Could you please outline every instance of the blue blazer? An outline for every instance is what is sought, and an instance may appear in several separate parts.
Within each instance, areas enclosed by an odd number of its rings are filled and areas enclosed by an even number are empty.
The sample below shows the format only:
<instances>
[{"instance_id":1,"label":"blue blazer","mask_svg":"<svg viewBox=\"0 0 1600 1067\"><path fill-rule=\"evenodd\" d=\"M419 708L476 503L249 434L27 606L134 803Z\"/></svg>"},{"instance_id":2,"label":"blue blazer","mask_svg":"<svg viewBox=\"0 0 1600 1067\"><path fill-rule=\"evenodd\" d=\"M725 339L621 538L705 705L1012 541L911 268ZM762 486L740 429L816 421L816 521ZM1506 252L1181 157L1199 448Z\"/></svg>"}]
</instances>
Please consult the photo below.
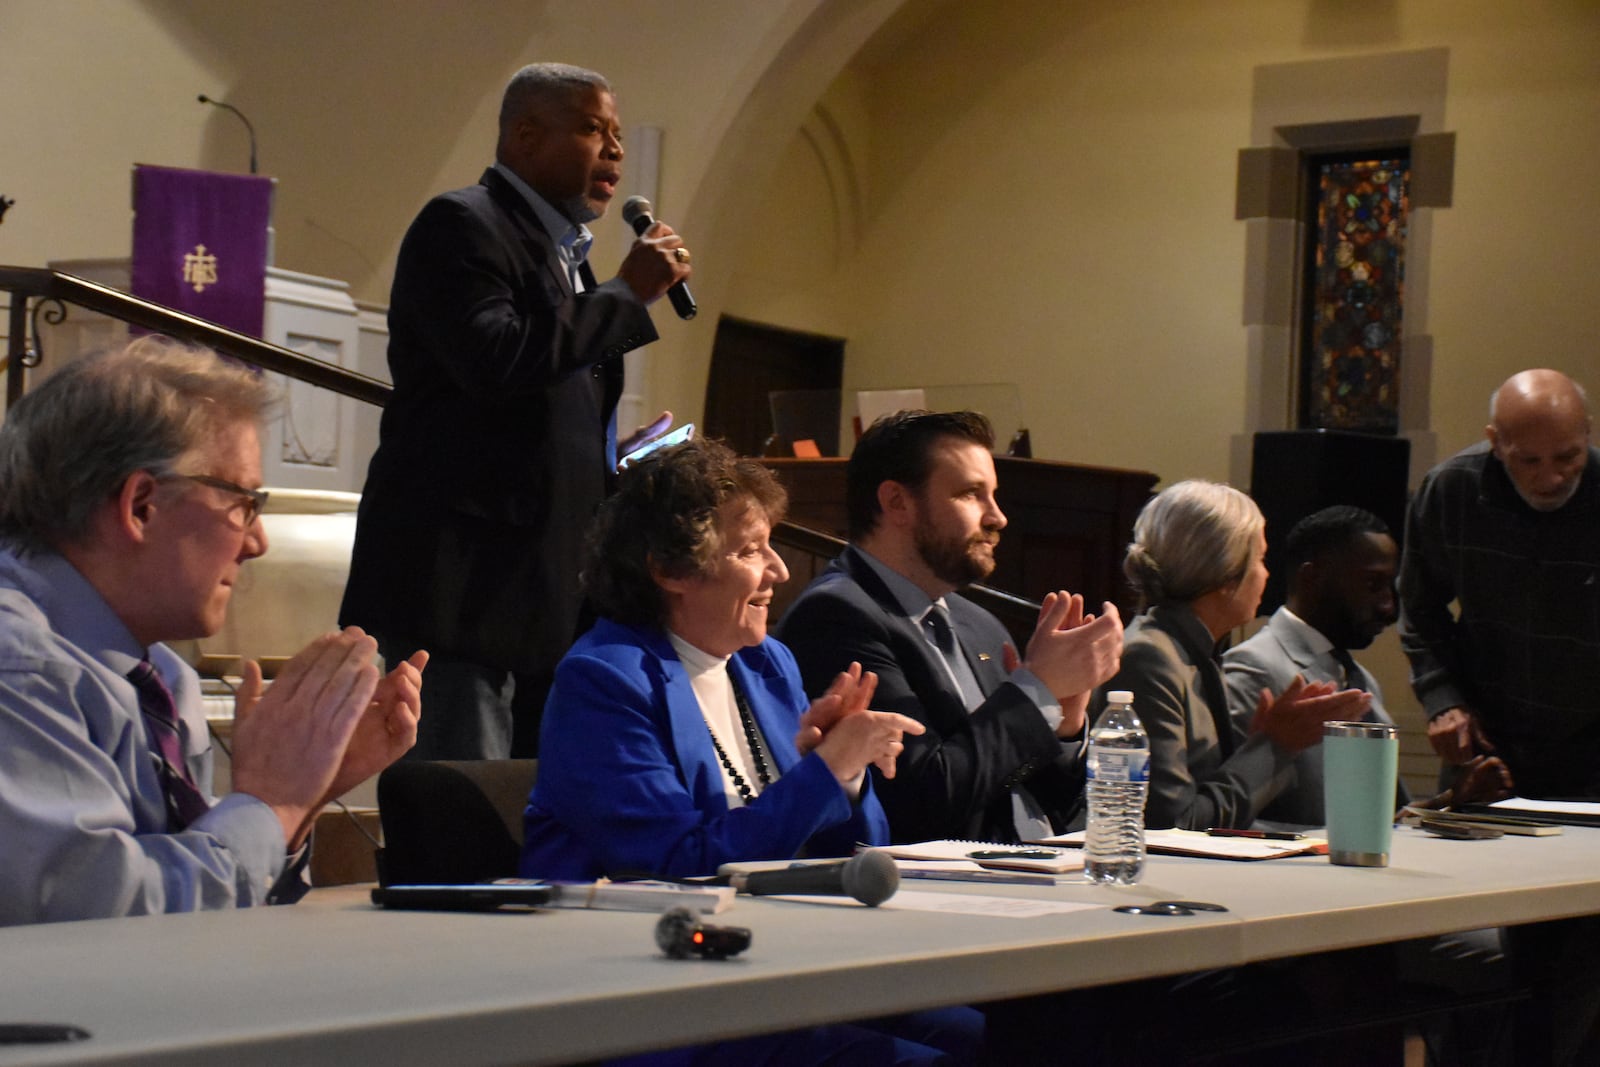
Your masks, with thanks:
<instances>
[{"instance_id":1,"label":"blue blazer","mask_svg":"<svg viewBox=\"0 0 1600 1067\"><path fill-rule=\"evenodd\" d=\"M573 646L558 667L543 717L538 777L525 814L524 876L566 880L629 875L684 877L712 874L724 862L791 858L797 855L849 855L856 843L881 844L888 840L887 821L868 783L853 804L816 753L800 758L792 742L807 701L791 653L774 639L737 652L728 667L743 692L780 775L748 806L728 808L722 770L686 672L664 631L601 620Z\"/></svg>"}]
</instances>

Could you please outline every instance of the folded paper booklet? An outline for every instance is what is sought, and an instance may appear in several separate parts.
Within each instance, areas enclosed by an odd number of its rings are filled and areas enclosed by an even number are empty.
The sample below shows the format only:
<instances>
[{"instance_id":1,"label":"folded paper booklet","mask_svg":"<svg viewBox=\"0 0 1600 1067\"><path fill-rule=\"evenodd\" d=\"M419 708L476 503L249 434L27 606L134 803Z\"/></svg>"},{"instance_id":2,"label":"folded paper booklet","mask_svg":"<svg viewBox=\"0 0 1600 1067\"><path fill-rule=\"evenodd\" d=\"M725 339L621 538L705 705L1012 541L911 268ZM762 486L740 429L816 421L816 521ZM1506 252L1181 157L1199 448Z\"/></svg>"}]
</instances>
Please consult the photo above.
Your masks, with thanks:
<instances>
[{"instance_id":1,"label":"folded paper booklet","mask_svg":"<svg viewBox=\"0 0 1600 1067\"><path fill-rule=\"evenodd\" d=\"M1519 797L1514 797L1485 805L1475 804L1463 805L1459 810L1521 819L1536 822L1585 826L1600 826L1600 802L1580 800L1542 800Z\"/></svg>"},{"instance_id":2,"label":"folded paper booklet","mask_svg":"<svg viewBox=\"0 0 1600 1067\"><path fill-rule=\"evenodd\" d=\"M1409 824L1425 823L1429 822L1494 830L1506 834L1525 836L1554 836L1562 834L1562 827L1553 823L1543 822L1536 818L1518 817L1507 814L1496 814L1493 808L1475 808L1469 811L1421 809L1409 806L1403 810L1403 821Z\"/></svg>"},{"instance_id":3,"label":"folded paper booklet","mask_svg":"<svg viewBox=\"0 0 1600 1067\"><path fill-rule=\"evenodd\" d=\"M1203 831L1168 829L1145 831L1146 851L1157 854L1236 860L1262 860L1309 854L1325 855L1328 848L1326 839L1309 837L1290 841L1245 837L1226 837L1212 836ZM1085 832L1078 832L1042 839L1039 844L1082 848Z\"/></svg>"},{"instance_id":4,"label":"folded paper booklet","mask_svg":"<svg viewBox=\"0 0 1600 1067\"><path fill-rule=\"evenodd\" d=\"M972 863L983 869L999 871L1023 871L1055 875L1081 869L1083 862L1081 853L1029 844L1022 845L946 839L883 847L879 849L897 860L944 861L963 861Z\"/></svg>"},{"instance_id":5,"label":"folded paper booklet","mask_svg":"<svg viewBox=\"0 0 1600 1067\"><path fill-rule=\"evenodd\" d=\"M545 905L552 907L659 912L671 907L682 906L706 914L721 912L733 903L736 892L731 886L674 883L649 880L618 882L601 879L594 882L548 883L555 892ZM517 885L529 880L522 879L497 879L495 885Z\"/></svg>"}]
</instances>

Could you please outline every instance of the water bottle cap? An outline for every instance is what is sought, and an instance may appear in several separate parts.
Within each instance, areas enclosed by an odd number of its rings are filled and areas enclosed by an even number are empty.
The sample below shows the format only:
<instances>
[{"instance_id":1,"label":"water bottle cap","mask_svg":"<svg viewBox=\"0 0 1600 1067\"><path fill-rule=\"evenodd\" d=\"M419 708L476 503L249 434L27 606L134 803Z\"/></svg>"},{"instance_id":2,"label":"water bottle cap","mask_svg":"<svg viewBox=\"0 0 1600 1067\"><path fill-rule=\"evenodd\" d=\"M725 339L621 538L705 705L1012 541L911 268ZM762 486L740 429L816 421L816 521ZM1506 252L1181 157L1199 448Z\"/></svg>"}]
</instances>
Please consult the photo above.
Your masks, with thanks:
<instances>
[{"instance_id":1,"label":"water bottle cap","mask_svg":"<svg viewBox=\"0 0 1600 1067\"><path fill-rule=\"evenodd\" d=\"M1107 697L1108 703L1115 704L1132 704L1134 697L1132 691L1109 691Z\"/></svg>"}]
</instances>

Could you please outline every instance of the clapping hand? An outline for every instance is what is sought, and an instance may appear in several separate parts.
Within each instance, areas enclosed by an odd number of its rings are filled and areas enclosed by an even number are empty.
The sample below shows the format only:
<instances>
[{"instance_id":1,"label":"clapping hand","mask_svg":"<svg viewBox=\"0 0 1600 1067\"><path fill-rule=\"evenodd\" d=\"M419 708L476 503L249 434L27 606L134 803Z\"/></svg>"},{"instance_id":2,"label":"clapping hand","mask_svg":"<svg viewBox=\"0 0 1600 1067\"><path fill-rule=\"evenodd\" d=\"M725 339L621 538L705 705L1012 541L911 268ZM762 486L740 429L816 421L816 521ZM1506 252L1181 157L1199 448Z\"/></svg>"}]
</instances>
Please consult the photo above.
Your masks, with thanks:
<instances>
[{"instance_id":1,"label":"clapping hand","mask_svg":"<svg viewBox=\"0 0 1600 1067\"><path fill-rule=\"evenodd\" d=\"M421 713L421 695L422 673L429 659L429 653L420 649L380 680L366 712L361 718L345 751L344 759L323 802L331 801L390 765L412 747L415 742Z\"/></svg>"},{"instance_id":2,"label":"clapping hand","mask_svg":"<svg viewBox=\"0 0 1600 1067\"><path fill-rule=\"evenodd\" d=\"M294 849L305 839L312 818L325 801L354 734L377 689L380 679L375 665L376 642L357 627L319 637L288 662L263 695L261 667L253 661L247 662L236 700L232 781L236 791L257 797L274 811L284 828L286 842Z\"/></svg>"},{"instance_id":3,"label":"clapping hand","mask_svg":"<svg viewBox=\"0 0 1600 1067\"><path fill-rule=\"evenodd\" d=\"M846 670L839 673L822 696L813 701L801 718L799 729L794 739L795 746L799 754L804 756L817 747L827 732L842 718L867 710L878 683L878 676L873 672L864 672L859 662L852 662Z\"/></svg>"},{"instance_id":4,"label":"clapping hand","mask_svg":"<svg viewBox=\"0 0 1600 1067\"><path fill-rule=\"evenodd\" d=\"M1252 732L1265 733L1275 744L1291 753L1298 753L1321 742L1323 723L1327 721L1359 721L1370 711L1371 694L1357 688L1338 690L1332 682L1307 683L1302 675L1296 675L1280 696L1274 697L1269 690L1263 690L1258 699L1257 710L1251 725Z\"/></svg>"},{"instance_id":5,"label":"clapping hand","mask_svg":"<svg viewBox=\"0 0 1600 1067\"><path fill-rule=\"evenodd\" d=\"M895 777L896 761L904 746L902 740L904 734L919 735L925 732L923 725L915 720L897 713L863 710L837 721L815 749L842 785L850 783L859 777L869 765L876 765L885 778Z\"/></svg>"},{"instance_id":6,"label":"clapping hand","mask_svg":"<svg viewBox=\"0 0 1600 1067\"><path fill-rule=\"evenodd\" d=\"M1008 672L1024 665L1054 693L1063 710L1058 736L1075 737L1084 727L1088 703L1094 689L1114 675L1119 667L1123 641L1123 627L1117 607L1106 601L1099 616L1084 613L1082 596L1062 590L1048 594L1042 601L1038 622L1029 643L1027 658L1019 662L1014 649L1007 646L1003 660Z\"/></svg>"}]
</instances>

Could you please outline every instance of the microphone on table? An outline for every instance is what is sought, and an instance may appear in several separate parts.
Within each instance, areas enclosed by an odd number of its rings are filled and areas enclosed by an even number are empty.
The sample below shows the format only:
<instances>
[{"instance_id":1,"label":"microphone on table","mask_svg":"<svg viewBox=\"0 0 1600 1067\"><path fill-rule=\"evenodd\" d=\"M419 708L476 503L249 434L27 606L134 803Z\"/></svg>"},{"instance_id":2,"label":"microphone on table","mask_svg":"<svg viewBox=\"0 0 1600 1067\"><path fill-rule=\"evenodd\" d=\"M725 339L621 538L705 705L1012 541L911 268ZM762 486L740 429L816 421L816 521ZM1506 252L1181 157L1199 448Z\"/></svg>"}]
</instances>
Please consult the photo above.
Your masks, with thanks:
<instances>
[{"instance_id":1,"label":"microphone on table","mask_svg":"<svg viewBox=\"0 0 1600 1067\"><path fill-rule=\"evenodd\" d=\"M741 893L752 895L828 895L849 896L866 905L874 907L891 898L899 888L899 871L892 858L882 851L867 850L844 862L813 864L735 874L728 881Z\"/></svg>"},{"instance_id":2,"label":"microphone on table","mask_svg":"<svg viewBox=\"0 0 1600 1067\"><path fill-rule=\"evenodd\" d=\"M683 905L665 911L655 927L655 939L659 948L670 958L683 959L696 955L709 959L723 959L738 954L750 945L752 938L751 930L743 927L719 926L701 922L697 914Z\"/></svg>"},{"instance_id":3,"label":"microphone on table","mask_svg":"<svg viewBox=\"0 0 1600 1067\"><path fill-rule=\"evenodd\" d=\"M231 112L243 122L248 132L250 144L250 174L257 174L257 155L256 136L253 126L243 113L233 105L211 98L205 94L199 94L197 98L198 102L211 105Z\"/></svg>"},{"instance_id":4,"label":"microphone on table","mask_svg":"<svg viewBox=\"0 0 1600 1067\"><path fill-rule=\"evenodd\" d=\"M622 217L633 229L636 235L641 237L657 222L652 215L652 206L649 200L642 196L635 195L628 198L622 207ZM697 305L685 282L680 281L668 288L667 295L672 306L679 317L685 320L693 319L697 313Z\"/></svg>"}]
</instances>

